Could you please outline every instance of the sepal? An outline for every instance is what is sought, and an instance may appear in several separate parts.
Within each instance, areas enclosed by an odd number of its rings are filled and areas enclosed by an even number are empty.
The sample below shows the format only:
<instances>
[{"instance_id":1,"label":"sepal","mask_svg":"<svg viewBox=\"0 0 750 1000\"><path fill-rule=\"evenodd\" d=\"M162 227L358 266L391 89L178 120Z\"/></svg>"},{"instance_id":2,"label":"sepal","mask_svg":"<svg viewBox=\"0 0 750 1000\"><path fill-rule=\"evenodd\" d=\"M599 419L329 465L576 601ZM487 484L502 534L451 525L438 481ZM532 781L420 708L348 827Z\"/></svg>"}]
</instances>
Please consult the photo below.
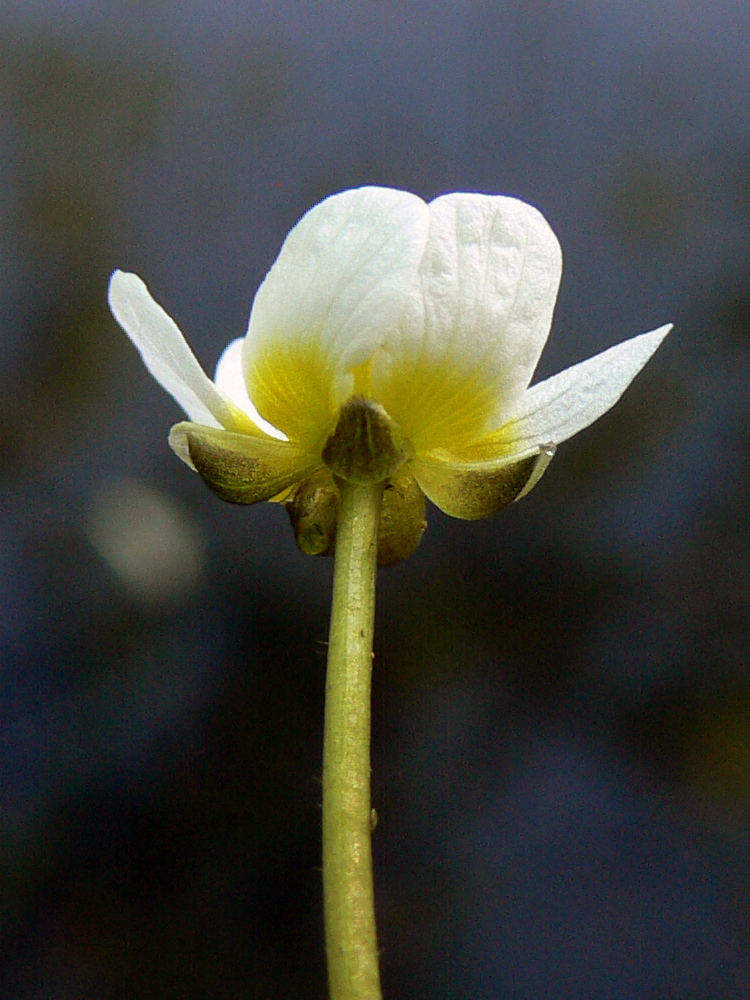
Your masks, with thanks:
<instances>
[{"instance_id":1,"label":"sepal","mask_svg":"<svg viewBox=\"0 0 750 1000\"><path fill-rule=\"evenodd\" d=\"M170 444L175 452L196 470L210 489L223 500L239 504L250 504L271 499L286 489L309 476L319 462L300 449L286 441L237 433L184 421L174 426L170 433Z\"/></svg>"},{"instance_id":2,"label":"sepal","mask_svg":"<svg viewBox=\"0 0 750 1000\"><path fill-rule=\"evenodd\" d=\"M417 481L428 498L445 513L453 517L470 520L491 516L527 494L536 485L549 464L555 452L555 445L549 444L538 447L531 453L518 458L479 462L464 462L434 453L414 461L413 471Z\"/></svg>"},{"instance_id":3,"label":"sepal","mask_svg":"<svg viewBox=\"0 0 750 1000\"><path fill-rule=\"evenodd\" d=\"M411 473L403 471L387 483L384 491L378 540L378 566L393 565L410 556L417 548L427 526L425 496Z\"/></svg>"},{"instance_id":4,"label":"sepal","mask_svg":"<svg viewBox=\"0 0 750 1000\"><path fill-rule=\"evenodd\" d=\"M412 449L401 433L400 429L380 404L363 396L353 396L341 407L337 424L327 441L322 453L323 460L333 473L343 479L357 483L380 482L392 476L411 455Z\"/></svg>"},{"instance_id":5,"label":"sepal","mask_svg":"<svg viewBox=\"0 0 750 1000\"><path fill-rule=\"evenodd\" d=\"M300 550L309 555L334 556L337 519L340 503L340 491L336 479L328 469L318 471L299 485L284 502ZM424 494L410 473L402 472L385 484L378 537L378 566L393 565L411 555L418 546L427 524L425 519L426 505Z\"/></svg>"},{"instance_id":6,"label":"sepal","mask_svg":"<svg viewBox=\"0 0 750 1000\"><path fill-rule=\"evenodd\" d=\"M298 546L303 553L310 555L334 555L337 516L340 502L340 492L329 469L321 469L308 479L301 483L283 503L288 513Z\"/></svg>"}]
</instances>

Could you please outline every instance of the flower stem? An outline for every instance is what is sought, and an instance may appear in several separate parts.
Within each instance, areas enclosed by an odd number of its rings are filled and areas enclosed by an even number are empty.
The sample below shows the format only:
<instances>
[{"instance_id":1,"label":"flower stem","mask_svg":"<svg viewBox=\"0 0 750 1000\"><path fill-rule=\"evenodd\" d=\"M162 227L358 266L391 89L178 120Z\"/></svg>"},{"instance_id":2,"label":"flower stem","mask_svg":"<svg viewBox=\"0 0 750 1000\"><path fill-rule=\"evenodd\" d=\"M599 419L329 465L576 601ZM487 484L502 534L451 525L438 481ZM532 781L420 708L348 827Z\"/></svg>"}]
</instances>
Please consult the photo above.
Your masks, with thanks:
<instances>
[{"instance_id":1,"label":"flower stem","mask_svg":"<svg viewBox=\"0 0 750 1000\"><path fill-rule=\"evenodd\" d=\"M323 770L323 878L327 960L331 1000L381 1000L372 875L370 781L370 701L378 532L384 484L345 482L341 489L341 504L336 531L335 562L327 670Z\"/></svg>"}]
</instances>

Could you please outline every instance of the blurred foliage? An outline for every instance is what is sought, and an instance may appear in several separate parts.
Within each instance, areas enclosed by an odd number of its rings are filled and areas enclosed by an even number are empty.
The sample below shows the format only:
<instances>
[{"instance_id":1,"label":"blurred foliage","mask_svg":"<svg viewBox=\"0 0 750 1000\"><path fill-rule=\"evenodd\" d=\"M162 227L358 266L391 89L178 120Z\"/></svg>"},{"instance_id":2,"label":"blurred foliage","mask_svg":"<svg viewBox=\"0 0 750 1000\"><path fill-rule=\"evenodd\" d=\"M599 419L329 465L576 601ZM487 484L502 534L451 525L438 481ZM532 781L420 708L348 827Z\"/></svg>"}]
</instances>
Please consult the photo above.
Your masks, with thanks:
<instances>
[{"instance_id":1,"label":"blurred foliage","mask_svg":"<svg viewBox=\"0 0 750 1000\"><path fill-rule=\"evenodd\" d=\"M637 156L629 156L619 167L619 171L614 175L611 202L612 219L617 231L628 239L644 244L653 244L667 237L674 237L691 209L691 191L684 178L679 177L676 167Z\"/></svg>"},{"instance_id":2,"label":"blurred foliage","mask_svg":"<svg viewBox=\"0 0 750 1000\"><path fill-rule=\"evenodd\" d=\"M104 289L122 244L133 243L123 191L133 170L165 172L167 215L179 201L190 223L179 232L195 246L246 208L254 223L268 205L236 206L231 179L256 156L276 181L280 165L295 179L273 211L286 222L337 187L412 180L428 194L455 187L508 190L501 152L524 144L504 77L449 96L460 110L453 121L440 83L451 62L427 78L405 31L424 18L402 7L408 75L369 81L384 52L362 49L347 22L337 43L298 49L279 25L215 50L196 81L191 61L157 39L146 51L113 36L107 44L81 32L4 34L0 73L4 160L9 196L2 215L16 279L7 306L7 336L19 338L19 365L4 372L0 412L0 468L16 492L0 554L10 565L2 729L10 798L0 831L0 952L11 957L0 972L0 997L318 998L325 993L319 875L319 775L329 566L290 571L271 518L200 499L184 469L173 477L144 456L140 476L186 491L206 534L211 570L200 589L164 606L138 601L96 557L86 533L86 514L64 487L85 477L70 455L89 451L91 421L104 416L122 385L115 362L126 348L106 310ZM603 224L625 262L641 262L662 244L700 243L702 267L667 363L647 369L608 418L562 449L542 484L523 504L486 524L449 522L432 509L423 548L404 567L381 574L374 687L378 889L388 995L464 997L455 920L473 909L453 830L477 814L475 834L492 856L498 831L480 822L528 750L528 732L555 732L616 753L620 767L648 775L649 794L672 804L675 826L698 821L688 840L696 852L707 829L726 856L721 869L737 896L736 933L748 944L748 857L734 845L746 839L750 786L750 527L746 382L750 325L750 242L744 238L718 267L693 221L698 214L722 251L724 217L709 219L700 177L712 170L728 179L727 212L750 235L750 151L741 141L706 139L700 165L659 148L658 137L691 115L678 65L659 53L660 69L627 77L636 130L612 146ZM513 17L517 35L530 18L516 67L537 123L564 81L551 58L568 16L543 3ZM613 505L635 489L646 491L635 520L676 496L679 514L638 552L614 541ZM479 4L467 36L478 49L484 15L493 46L477 57L470 45L462 72L476 84L475 68L509 70L494 49L508 32L495 7ZM673 473L667 498L659 474L678 438L697 416L714 436L694 445L710 457ZM186 78L198 90L215 83L204 118L184 131ZM593 940L597 931L559 913L564 942ZM340 92L326 72L344 52L356 71ZM518 820L553 832L566 804L554 801L544 816ZM576 812L592 823L597 791L579 786ZM466 169L463 134L488 160ZM612 920L638 921L637 907L626 897ZM138 4L136 36L161 4ZM435 87L435 126L418 101ZM634 823L625 803L613 823Z\"/></svg>"},{"instance_id":3,"label":"blurred foliage","mask_svg":"<svg viewBox=\"0 0 750 1000\"><path fill-rule=\"evenodd\" d=\"M612 489L613 483L630 481L660 462L673 436L695 410L694 389L678 373L663 370L655 374L647 367L602 424L587 432L567 450L564 462L558 462L556 471L578 490L597 488L603 491Z\"/></svg>"},{"instance_id":4,"label":"blurred foliage","mask_svg":"<svg viewBox=\"0 0 750 1000\"><path fill-rule=\"evenodd\" d=\"M11 306L23 326L24 376L5 381L0 408L0 461L15 466L27 454L59 455L84 412L95 410L110 379L114 340L108 334L112 324L103 292L123 225L118 214L123 159L152 148L173 96L169 69L135 57L128 64L95 46L66 46L52 36L21 38L14 43L6 36L0 61L0 86L6 117L6 150L13 191L7 221L19 240L20 293Z\"/></svg>"},{"instance_id":5,"label":"blurred foliage","mask_svg":"<svg viewBox=\"0 0 750 1000\"><path fill-rule=\"evenodd\" d=\"M728 343L735 344L746 349L750 346L750 274L745 274L738 278L728 278L716 304L716 328ZM747 214L750 218L750 209Z\"/></svg>"},{"instance_id":6,"label":"blurred foliage","mask_svg":"<svg viewBox=\"0 0 750 1000\"><path fill-rule=\"evenodd\" d=\"M13 850L7 837L0 861L4 870L4 949L16 959L5 968L6 984L32 966L51 976L58 967L83 969L85 978L107 990L134 996L194 997L261 989L266 996L321 995L324 981L319 874L319 764L321 748L324 652L308 642L320 624L310 619L310 609L256 595L251 608L233 592L225 595L231 639L226 673L199 717L156 746L144 775L134 770L124 784L107 778L96 787L74 784L36 818L44 831L42 842L27 835ZM122 599L94 629L110 636L117 649L105 657L110 671L122 670L131 659L164 672L165 660L149 663L152 650L166 652L158 637L165 624L173 634L200 608L190 604L176 617L133 618L136 606ZM30 924L23 914L28 906L42 909L45 925ZM84 669L77 678L79 699L88 683Z\"/></svg>"},{"instance_id":7,"label":"blurred foliage","mask_svg":"<svg viewBox=\"0 0 750 1000\"><path fill-rule=\"evenodd\" d=\"M291 101L291 64L292 56L283 40L278 38L273 40L265 39L251 51L245 53L242 59L232 63L229 68L229 90L230 106L240 125L250 132L254 131L260 121L272 119L278 129L279 122L284 123L284 112L289 108Z\"/></svg>"}]
</instances>

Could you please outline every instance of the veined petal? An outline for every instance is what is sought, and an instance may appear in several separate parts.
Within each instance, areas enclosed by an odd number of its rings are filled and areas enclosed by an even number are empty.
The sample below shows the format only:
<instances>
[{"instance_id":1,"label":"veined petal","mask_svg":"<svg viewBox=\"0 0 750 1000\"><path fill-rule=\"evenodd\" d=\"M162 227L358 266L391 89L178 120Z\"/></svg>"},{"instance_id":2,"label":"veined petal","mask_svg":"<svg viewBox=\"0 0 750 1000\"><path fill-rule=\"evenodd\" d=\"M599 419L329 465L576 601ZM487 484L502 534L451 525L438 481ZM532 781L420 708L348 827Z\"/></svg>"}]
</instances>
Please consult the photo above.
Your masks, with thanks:
<instances>
[{"instance_id":1,"label":"veined petal","mask_svg":"<svg viewBox=\"0 0 750 1000\"><path fill-rule=\"evenodd\" d=\"M510 410L529 383L549 331L563 263L559 243L543 216L534 208L513 198L472 194L450 194L431 202L429 235L415 290L403 319L372 362L373 396L380 401L420 452L440 446L454 451L480 436Z\"/></svg>"},{"instance_id":2,"label":"veined petal","mask_svg":"<svg viewBox=\"0 0 750 1000\"><path fill-rule=\"evenodd\" d=\"M421 455L411 463L410 469L419 485L429 499L445 513L454 517L469 520L491 516L527 494L538 482L555 453L555 446L551 444L536 447L510 457L484 461L464 461L436 452Z\"/></svg>"},{"instance_id":3,"label":"veined petal","mask_svg":"<svg viewBox=\"0 0 750 1000\"><path fill-rule=\"evenodd\" d=\"M239 504L249 504L271 499L289 487L309 476L322 462L290 443L266 436L260 437L182 421L171 429L169 440L174 452L200 473L207 486L222 499Z\"/></svg>"},{"instance_id":4,"label":"veined petal","mask_svg":"<svg viewBox=\"0 0 750 1000\"><path fill-rule=\"evenodd\" d=\"M389 189L370 187L347 191L329 198L310 210L288 235L279 256L256 295L242 356L248 393L261 415L291 439L314 449L321 447L335 423L338 406L353 392L353 369L367 362L397 321L414 286L427 235L429 213L426 204L414 195Z\"/></svg>"},{"instance_id":5,"label":"veined petal","mask_svg":"<svg viewBox=\"0 0 750 1000\"><path fill-rule=\"evenodd\" d=\"M525 451L542 440L559 444L586 428L613 406L653 354L672 328L672 323L627 340L532 387L524 394L511 420L472 447L461 452L461 458L477 459L500 455L514 455Z\"/></svg>"},{"instance_id":6,"label":"veined petal","mask_svg":"<svg viewBox=\"0 0 750 1000\"><path fill-rule=\"evenodd\" d=\"M115 317L139 351L148 370L196 423L235 430L260 433L249 416L245 416L214 384L204 372L176 324L151 296L145 284L137 275L116 270L112 275L109 288L109 303Z\"/></svg>"}]
</instances>

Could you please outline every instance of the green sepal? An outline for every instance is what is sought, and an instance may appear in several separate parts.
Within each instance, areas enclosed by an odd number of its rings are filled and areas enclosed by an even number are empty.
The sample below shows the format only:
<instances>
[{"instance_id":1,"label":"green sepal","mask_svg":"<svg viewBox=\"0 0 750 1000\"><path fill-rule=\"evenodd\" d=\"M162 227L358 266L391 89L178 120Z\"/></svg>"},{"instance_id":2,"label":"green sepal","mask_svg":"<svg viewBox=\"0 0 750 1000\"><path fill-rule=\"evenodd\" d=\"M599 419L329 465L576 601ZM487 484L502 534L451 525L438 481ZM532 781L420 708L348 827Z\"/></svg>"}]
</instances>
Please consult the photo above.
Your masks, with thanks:
<instances>
[{"instance_id":1,"label":"green sepal","mask_svg":"<svg viewBox=\"0 0 750 1000\"><path fill-rule=\"evenodd\" d=\"M381 482L391 477L412 454L411 446L403 437L398 426L381 405L364 396L354 396L341 406L336 427L326 442L322 454L323 460L333 473L342 479L358 483Z\"/></svg>"},{"instance_id":2,"label":"green sepal","mask_svg":"<svg viewBox=\"0 0 750 1000\"><path fill-rule=\"evenodd\" d=\"M393 565L410 556L417 548L427 526L425 496L410 471L403 470L388 482L384 490L378 539L378 565L382 566Z\"/></svg>"},{"instance_id":3,"label":"green sepal","mask_svg":"<svg viewBox=\"0 0 750 1000\"><path fill-rule=\"evenodd\" d=\"M307 555L334 555L337 516L340 502L340 492L329 469L322 469L300 484L290 497L284 501L300 550Z\"/></svg>"},{"instance_id":4,"label":"green sepal","mask_svg":"<svg viewBox=\"0 0 750 1000\"><path fill-rule=\"evenodd\" d=\"M334 556L337 519L340 505L340 484L329 470L323 469L316 472L298 486L284 504L289 516L300 551L310 555ZM410 473L403 470L385 484L378 537L378 566L393 565L412 554L417 548L426 527L426 501L423 493Z\"/></svg>"},{"instance_id":5,"label":"green sepal","mask_svg":"<svg viewBox=\"0 0 750 1000\"><path fill-rule=\"evenodd\" d=\"M453 517L470 520L491 516L527 494L536 485L554 455L555 445L545 445L517 460L502 460L479 462L465 462L436 455L422 456L413 463L414 474L420 486L429 499L445 513Z\"/></svg>"},{"instance_id":6,"label":"green sepal","mask_svg":"<svg viewBox=\"0 0 750 1000\"><path fill-rule=\"evenodd\" d=\"M192 466L197 470L208 487L223 500L239 504L251 504L270 499L309 476L317 463L313 458L291 443L273 438L238 433L184 421L174 426L170 434L170 443L175 451L182 456L186 450Z\"/></svg>"}]
</instances>

